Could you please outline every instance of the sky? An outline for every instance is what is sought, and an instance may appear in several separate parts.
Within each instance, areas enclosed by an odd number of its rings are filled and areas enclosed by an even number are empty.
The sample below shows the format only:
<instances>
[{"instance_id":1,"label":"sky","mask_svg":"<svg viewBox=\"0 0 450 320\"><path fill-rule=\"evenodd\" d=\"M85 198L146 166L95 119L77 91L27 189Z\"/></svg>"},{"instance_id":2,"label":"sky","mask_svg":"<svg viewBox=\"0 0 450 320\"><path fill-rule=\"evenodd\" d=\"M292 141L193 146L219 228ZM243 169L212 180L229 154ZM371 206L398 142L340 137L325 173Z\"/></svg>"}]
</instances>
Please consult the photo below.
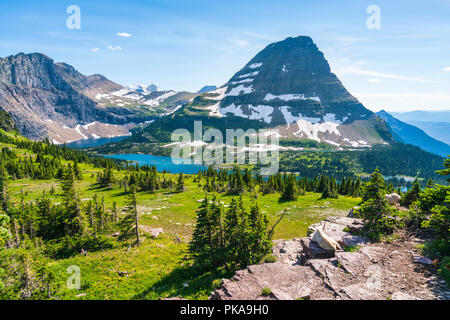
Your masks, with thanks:
<instances>
[{"instance_id":1,"label":"sky","mask_svg":"<svg viewBox=\"0 0 450 320\"><path fill-rule=\"evenodd\" d=\"M67 62L84 74L102 74L121 85L154 83L163 89L196 91L205 85L222 85L268 44L293 36L306 35L311 37L328 60L332 69L352 95L373 111L384 109L390 111L435 110L450 110L450 0L398 0L394 1L368 0L322 1L310 0L234 0L220 1L212 0L104 1L64 0L50 1L2 0L0 6L0 58L19 53L42 52L58 62ZM74 12L66 9L73 4L80 9L80 29L68 29L67 22ZM379 8L379 15L374 15L373 4Z\"/></svg>"}]
</instances>

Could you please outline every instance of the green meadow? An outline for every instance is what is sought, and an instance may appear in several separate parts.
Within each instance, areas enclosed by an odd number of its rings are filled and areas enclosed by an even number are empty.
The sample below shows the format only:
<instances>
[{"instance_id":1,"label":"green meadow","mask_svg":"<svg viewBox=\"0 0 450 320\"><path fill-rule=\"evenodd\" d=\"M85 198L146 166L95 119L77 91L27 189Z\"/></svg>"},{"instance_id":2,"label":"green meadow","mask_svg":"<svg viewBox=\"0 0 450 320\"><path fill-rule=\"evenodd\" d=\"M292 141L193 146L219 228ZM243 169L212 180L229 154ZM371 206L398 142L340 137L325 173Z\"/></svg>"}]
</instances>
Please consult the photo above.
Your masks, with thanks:
<instances>
[{"instance_id":1,"label":"green meadow","mask_svg":"<svg viewBox=\"0 0 450 320\"><path fill-rule=\"evenodd\" d=\"M88 253L69 258L50 261L57 275L57 285L54 289L53 298L62 299L158 299L177 296L190 299L206 299L220 279L233 276L225 271L210 271L197 269L183 259L195 224L196 211L205 195L203 188L193 181L193 176L185 175L185 191L181 193L173 193L162 190L155 192L138 192L138 205L140 225L155 228L163 228L164 233L155 239L143 234L144 241L140 247L127 248L117 243L113 249ZM305 236L309 225L319 221L330 215L346 215L349 209L360 202L359 198L345 197L341 196L337 199L320 199L321 195L317 193L306 193L295 201L279 203L279 193L264 195L258 194L257 201L262 211L266 212L271 225L276 222L283 210L289 212L276 228L274 239L291 239ZM78 164L83 176L82 180L77 182L81 202L91 200L95 194L99 199L104 198L107 211L115 201L120 210L124 205L126 200L125 190L117 185L111 188L99 188L96 182L97 173L101 170L86 164ZM55 204L61 201L61 193L58 180L34 180L22 179L9 181L9 191L12 201L19 202L22 196L26 202L36 199L45 191ZM65 285L70 274L66 273L67 266L77 265L81 272L81 290L70 289ZM233 196L216 194L218 201L222 202L226 208ZM247 194L243 194L243 201L248 204L254 200ZM122 171L116 171L115 176L119 179L124 176ZM165 174L175 179L175 175Z\"/></svg>"}]
</instances>

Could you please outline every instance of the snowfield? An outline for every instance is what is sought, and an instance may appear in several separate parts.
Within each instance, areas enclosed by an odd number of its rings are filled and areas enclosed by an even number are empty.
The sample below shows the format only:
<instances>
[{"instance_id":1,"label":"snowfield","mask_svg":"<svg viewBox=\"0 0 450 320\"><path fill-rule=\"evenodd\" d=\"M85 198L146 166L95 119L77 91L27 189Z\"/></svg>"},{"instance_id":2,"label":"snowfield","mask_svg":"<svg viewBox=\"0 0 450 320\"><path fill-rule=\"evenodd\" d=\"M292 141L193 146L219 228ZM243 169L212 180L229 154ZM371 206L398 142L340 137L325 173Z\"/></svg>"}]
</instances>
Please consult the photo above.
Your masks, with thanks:
<instances>
[{"instance_id":1,"label":"snowfield","mask_svg":"<svg viewBox=\"0 0 450 320\"><path fill-rule=\"evenodd\" d=\"M252 86L246 87L242 84L238 86L231 89L231 90L228 94L227 92L227 96L238 96L242 94L249 94L253 92L254 91Z\"/></svg>"},{"instance_id":2,"label":"snowfield","mask_svg":"<svg viewBox=\"0 0 450 320\"><path fill-rule=\"evenodd\" d=\"M262 62L260 63L254 63L248 66L250 69L253 69L261 67L263 63Z\"/></svg>"},{"instance_id":3,"label":"snowfield","mask_svg":"<svg viewBox=\"0 0 450 320\"><path fill-rule=\"evenodd\" d=\"M292 94L274 95L269 93L265 95L264 101L271 101L277 99L284 100L282 101L302 100L311 100L316 101L320 103L321 102L319 97L305 97L305 95L303 94Z\"/></svg>"},{"instance_id":4,"label":"snowfield","mask_svg":"<svg viewBox=\"0 0 450 320\"><path fill-rule=\"evenodd\" d=\"M305 136L309 139L321 142L321 140L318 135L320 133L327 133L334 134L337 136L342 136L338 129L339 124L330 122L318 123L314 124L303 119L297 121L298 131L293 134L299 137Z\"/></svg>"}]
</instances>

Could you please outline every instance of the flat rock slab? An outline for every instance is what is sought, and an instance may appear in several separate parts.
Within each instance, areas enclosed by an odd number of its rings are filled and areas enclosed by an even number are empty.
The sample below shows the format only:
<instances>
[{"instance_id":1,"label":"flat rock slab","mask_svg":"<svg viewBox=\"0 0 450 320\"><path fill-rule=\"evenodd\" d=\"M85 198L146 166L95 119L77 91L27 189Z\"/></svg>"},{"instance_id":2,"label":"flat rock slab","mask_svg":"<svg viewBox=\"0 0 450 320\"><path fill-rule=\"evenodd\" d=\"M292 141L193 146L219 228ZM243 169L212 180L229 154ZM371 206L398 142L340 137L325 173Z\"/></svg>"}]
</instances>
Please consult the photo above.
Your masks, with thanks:
<instances>
[{"instance_id":1,"label":"flat rock slab","mask_svg":"<svg viewBox=\"0 0 450 320\"><path fill-rule=\"evenodd\" d=\"M323 281L310 268L303 266L295 266L278 262L276 263L268 263L250 266L247 269L238 271L232 279L228 280L223 280L221 288L215 290L210 299L215 300L259 300L263 299L288 300L315 298L323 297ZM269 288L271 292L270 296L262 296L262 288Z\"/></svg>"},{"instance_id":2,"label":"flat rock slab","mask_svg":"<svg viewBox=\"0 0 450 320\"><path fill-rule=\"evenodd\" d=\"M358 251L349 252L324 250L308 237L288 241L280 240L274 242L273 253L277 258L277 262L251 266L243 270L237 271L232 279L223 281L221 287L213 292L210 299L234 300L259 300L266 299L289 300L299 299L376 300L414 300L449 299L450 295L444 285L438 281L431 281L430 272L434 272L432 268L431 260L420 255L417 249L418 240L404 237L389 243L370 243L367 239L353 235L345 231L349 225L360 231L363 223L358 219L350 218L329 218L324 221L326 233L337 241L347 245L359 245ZM272 294L265 296L261 295L263 288L269 288ZM310 229L316 230L318 223Z\"/></svg>"},{"instance_id":3,"label":"flat rock slab","mask_svg":"<svg viewBox=\"0 0 450 320\"><path fill-rule=\"evenodd\" d=\"M336 258L339 264L345 270L349 273L355 276L363 277L368 267L373 264L380 262L385 253L383 249L378 247L363 247L357 252L336 252Z\"/></svg>"},{"instance_id":4,"label":"flat rock slab","mask_svg":"<svg viewBox=\"0 0 450 320\"><path fill-rule=\"evenodd\" d=\"M299 264L301 260L300 256L302 252L302 244L301 239L294 239L289 241L280 240L274 241L274 245L272 249L273 254L277 259L278 262L289 264Z\"/></svg>"},{"instance_id":5,"label":"flat rock slab","mask_svg":"<svg viewBox=\"0 0 450 320\"><path fill-rule=\"evenodd\" d=\"M342 288L341 290L343 294L347 296L348 299L353 300L385 300L388 298L385 296L380 292L369 286L365 283L358 283Z\"/></svg>"}]
</instances>

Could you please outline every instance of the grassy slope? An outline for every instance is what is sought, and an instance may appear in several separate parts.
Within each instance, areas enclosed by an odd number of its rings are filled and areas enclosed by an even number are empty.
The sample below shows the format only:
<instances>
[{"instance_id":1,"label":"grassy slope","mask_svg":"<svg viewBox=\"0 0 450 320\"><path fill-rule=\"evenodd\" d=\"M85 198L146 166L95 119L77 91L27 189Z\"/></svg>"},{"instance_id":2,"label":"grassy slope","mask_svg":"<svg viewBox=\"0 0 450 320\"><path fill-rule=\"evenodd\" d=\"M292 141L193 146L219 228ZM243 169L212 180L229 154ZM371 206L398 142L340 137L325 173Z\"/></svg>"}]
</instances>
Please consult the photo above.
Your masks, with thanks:
<instances>
[{"instance_id":1,"label":"grassy slope","mask_svg":"<svg viewBox=\"0 0 450 320\"><path fill-rule=\"evenodd\" d=\"M193 183L191 176L186 176L185 182L186 188L185 193L173 194L162 191L154 193L142 192L138 193L138 200L141 224L147 226L164 228L165 233L158 239L147 238L141 247L129 251L119 246L115 249L53 261L60 287L54 296L63 299L156 299L161 297L178 296L194 299L204 299L209 297L214 279L232 276L221 271L209 273L187 266L183 266L183 258L195 220L195 212L200 204L196 201L202 198L204 193L197 183ZM278 203L279 194L259 196L258 201L261 209L267 213L271 224L276 220L281 210L288 208L290 213L276 228L275 239L286 239L305 236L308 226L331 214L343 214L361 200L343 196L338 199L320 200L320 194L309 193L304 196L300 196L296 202ZM80 164L80 168L83 172L83 180L78 183L81 199L91 199L95 193L99 198L103 196L108 210L115 200L120 208L125 203L125 195L117 186L111 189L99 189L95 184L95 177L98 170L90 165ZM9 182L9 189L12 201L19 201L22 189L26 200L37 199L45 189L48 194L53 185L56 192L51 198L56 203L61 201L58 182L54 180L42 181L23 179ZM70 290L64 285L67 279L66 268L71 265L77 265L81 268L82 286L81 290ZM232 197L223 195L217 195L219 200L226 204L230 202ZM128 271L128 276L120 276L117 271ZM243 195L244 202L250 203L249 195ZM27 151L14 149L22 154L31 154ZM176 239L176 235L183 239L180 244ZM121 173L116 172L119 178ZM0 148L6 145L0 144Z\"/></svg>"}]
</instances>

